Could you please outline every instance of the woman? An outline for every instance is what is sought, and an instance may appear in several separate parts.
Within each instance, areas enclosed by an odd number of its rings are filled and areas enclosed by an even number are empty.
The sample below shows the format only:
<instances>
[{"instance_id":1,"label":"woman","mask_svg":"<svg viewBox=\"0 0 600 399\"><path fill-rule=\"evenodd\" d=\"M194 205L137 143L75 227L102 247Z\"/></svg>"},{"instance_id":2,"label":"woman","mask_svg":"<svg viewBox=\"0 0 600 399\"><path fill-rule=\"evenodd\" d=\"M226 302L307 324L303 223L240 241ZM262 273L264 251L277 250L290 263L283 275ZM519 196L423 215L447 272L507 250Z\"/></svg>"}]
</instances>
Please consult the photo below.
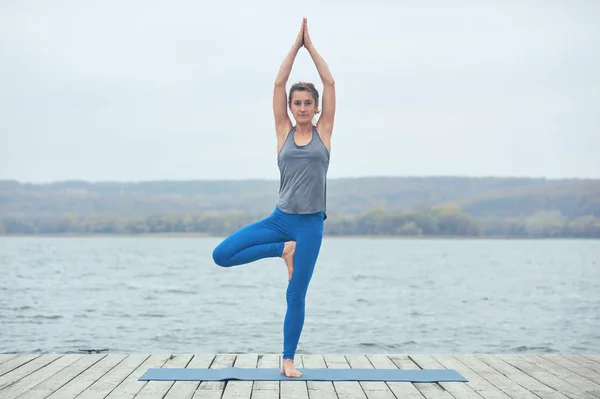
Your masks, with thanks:
<instances>
[{"instance_id":1,"label":"woman","mask_svg":"<svg viewBox=\"0 0 600 399\"><path fill-rule=\"evenodd\" d=\"M283 329L284 340L281 372L288 377L299 377L303 375L294 367L294 357L303 326L305 314L305 298L321 246L324 221L326 217L326 183L335 110L335 91L333 78L325 62L316 50L309 36L306 18L303 19L300 31L292 48L282 63L274 85L273 106L277 144L277 156L280 173L279 199L273 212L270 216L237 231L220 243L213 251L213 258L216 264L225 267L237 266L265 258L283 257L288 270L288 285L286 294L287 308ZM286 99L286 84L297 53L304 45L315 64L323 84L322 112L317 124L313 126L313 117L318 113L319 95L312 83L298 83L292 86ZM293 126L288 113L288 106L296 122Z\"/></svg>"}]
</instances>

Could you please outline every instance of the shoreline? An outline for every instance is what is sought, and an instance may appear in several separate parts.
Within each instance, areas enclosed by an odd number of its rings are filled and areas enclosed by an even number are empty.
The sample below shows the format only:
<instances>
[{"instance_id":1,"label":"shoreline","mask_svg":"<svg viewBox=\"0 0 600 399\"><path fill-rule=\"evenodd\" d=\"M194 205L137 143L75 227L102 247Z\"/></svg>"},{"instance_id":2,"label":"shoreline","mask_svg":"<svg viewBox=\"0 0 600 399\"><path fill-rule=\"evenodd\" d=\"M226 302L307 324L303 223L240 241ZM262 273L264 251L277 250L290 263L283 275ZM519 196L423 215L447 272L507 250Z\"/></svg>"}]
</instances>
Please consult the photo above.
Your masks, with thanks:
<instances>
[{"instance_id":1,"label":"shoreline","mask_svg":"<svg viewBox=\"0 0 600 399\"><path fill-rule=\"evenodd\" d=\"M483 235L477 236L447 235L337 235L325 234L323 239L373 239L422 240L433 240L437 239L454 240L595 240L600 239L600 237L574 237L570 236L556 237L526 236ZM48 233L12 234L4 234L0 233L0 238L25 238L29 237L34 238L211 238L220 239L227 236L213 235L208 233L194 232L187 233L183 232L175 232L171 233L143 233L139 234L129 233Z\"/></svg>"}]
</instances>

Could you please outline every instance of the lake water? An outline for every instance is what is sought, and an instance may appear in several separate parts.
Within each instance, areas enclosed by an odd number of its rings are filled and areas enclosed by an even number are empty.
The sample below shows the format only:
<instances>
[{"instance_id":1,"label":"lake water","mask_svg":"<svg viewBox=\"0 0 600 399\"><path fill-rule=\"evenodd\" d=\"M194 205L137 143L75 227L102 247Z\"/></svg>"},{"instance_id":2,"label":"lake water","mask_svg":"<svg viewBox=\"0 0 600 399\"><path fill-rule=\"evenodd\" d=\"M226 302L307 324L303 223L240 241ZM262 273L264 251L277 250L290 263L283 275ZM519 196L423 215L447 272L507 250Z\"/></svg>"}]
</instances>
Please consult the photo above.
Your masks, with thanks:
<instances>
[{"instance_id":1,"label":"lake water","mask_svg":"<svg viewBox=\"0 0 600 399\"><path fill-rule=\"evenodd\" d=\"M600 240L372 239L326 237L307 297L307 315L298 353L600 353ZM281 353L287 272L282 259L270 259L232 268L220 268L212 263L211 253L219 238L175 237L88 237L66 238L0 237L0 352L74 352L86 348L107 349L111 352L176 353Z\"/></svg>"}]
</instances>

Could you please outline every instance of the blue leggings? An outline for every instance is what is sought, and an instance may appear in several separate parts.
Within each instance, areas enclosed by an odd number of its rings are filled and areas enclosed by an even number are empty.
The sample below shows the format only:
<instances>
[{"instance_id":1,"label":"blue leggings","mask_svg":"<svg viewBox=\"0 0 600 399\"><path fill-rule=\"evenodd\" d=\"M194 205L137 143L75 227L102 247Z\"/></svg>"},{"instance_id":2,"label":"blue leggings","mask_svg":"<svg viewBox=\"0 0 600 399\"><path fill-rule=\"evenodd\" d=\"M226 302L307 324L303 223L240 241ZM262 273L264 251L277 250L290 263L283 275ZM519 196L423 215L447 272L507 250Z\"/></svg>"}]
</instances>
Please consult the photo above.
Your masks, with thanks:
<instances>
[{"instance_id":1,"label":"blue leggings","mask_svg":"<svg viewBox=\"0 0 600 399\"><path fill-rule=\"evenodd\" d=\"M281 257L285 241L296 241L296 247L294 257L294 270L286 291L287 310L285 316L283 330L284 339L283 346L283 359L293 359L297 348L304 323L305 313L305 299L307 291L320 250L323 234L324 216L323 212L311 214L288 214L276 207L271 215L255 223L249 225L235 232L219 244L213 251L213 260L218 266L228 267L246 264L264 258Z\"/></svg>"}]
</instances>

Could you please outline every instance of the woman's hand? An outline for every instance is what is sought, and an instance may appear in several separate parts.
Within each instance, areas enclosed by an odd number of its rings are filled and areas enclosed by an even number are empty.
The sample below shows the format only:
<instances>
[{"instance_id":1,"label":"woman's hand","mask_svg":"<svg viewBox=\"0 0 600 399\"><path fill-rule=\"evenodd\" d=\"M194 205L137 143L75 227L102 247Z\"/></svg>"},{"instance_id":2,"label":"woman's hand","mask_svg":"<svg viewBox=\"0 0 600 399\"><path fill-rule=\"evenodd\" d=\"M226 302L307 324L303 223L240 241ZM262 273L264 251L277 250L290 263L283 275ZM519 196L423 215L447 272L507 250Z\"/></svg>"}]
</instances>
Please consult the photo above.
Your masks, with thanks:
<instances>
[{"instance_id":1,"label":"woman's hand","mask_svg":"<svg viewBox=\"0 0 600 399\"><path fill-rule=\"evenodd\" d=\"M308 32L307 24L307 20L305 17L303 20L303 43L304 47L309 48L312 46L312 42Z\"/></svg>"},{"instance_id":2,"label":"woman's hand","mask_svg":"<svg viewBox=\"0 0 600 399\"><path fill-rule=\"evenodd\" d=\"M304 34L306 27L306 18L303 18L300 30L295 41L294 46L295 49L298 50L304 45Z\"/></svg>"}]
</instances>

